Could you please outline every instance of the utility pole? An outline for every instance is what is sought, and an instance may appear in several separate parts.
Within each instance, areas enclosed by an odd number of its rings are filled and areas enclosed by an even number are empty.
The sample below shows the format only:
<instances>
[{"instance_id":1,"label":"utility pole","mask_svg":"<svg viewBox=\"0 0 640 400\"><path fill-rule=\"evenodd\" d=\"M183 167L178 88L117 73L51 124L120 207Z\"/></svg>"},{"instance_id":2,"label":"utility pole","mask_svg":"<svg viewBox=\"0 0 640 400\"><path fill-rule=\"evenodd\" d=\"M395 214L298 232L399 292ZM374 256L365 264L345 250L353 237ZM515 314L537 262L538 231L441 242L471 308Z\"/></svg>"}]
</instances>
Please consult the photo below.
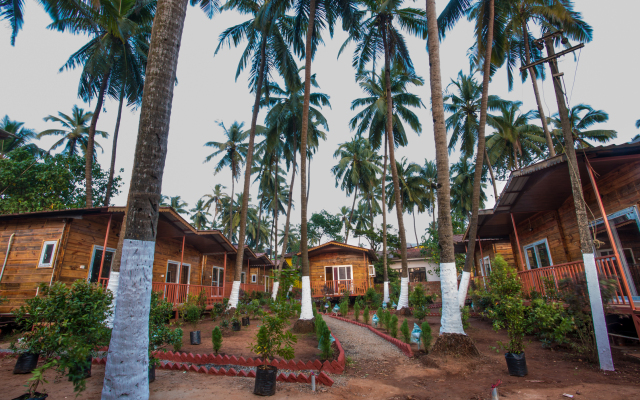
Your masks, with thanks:
<instances>
[{"instance_id":1,"label":"utility pole","mask_svg":"<svg viewBox=\"0 0 640 400\"><path fill-rule=\"evenodd\" d=\"M554 48L554 38L562 35L562 30L545 35L534 42L541 50L543 41L547 49L547 57L535 63L548 62L551 70L564 139L564 144L578 227L579 235L592 314L593 324L601 370L610 371L614 370L603 307L595 258L593 252L593 244L588 225L588 221L574 144L574 140L561 80L563 74L558 71L557 58L583 47L583 43L556 54ZM562 36L562 42L567 44L567 39ZM522 68L530 68L534 64L530 64Z\"/></svg>"}]
</instances>

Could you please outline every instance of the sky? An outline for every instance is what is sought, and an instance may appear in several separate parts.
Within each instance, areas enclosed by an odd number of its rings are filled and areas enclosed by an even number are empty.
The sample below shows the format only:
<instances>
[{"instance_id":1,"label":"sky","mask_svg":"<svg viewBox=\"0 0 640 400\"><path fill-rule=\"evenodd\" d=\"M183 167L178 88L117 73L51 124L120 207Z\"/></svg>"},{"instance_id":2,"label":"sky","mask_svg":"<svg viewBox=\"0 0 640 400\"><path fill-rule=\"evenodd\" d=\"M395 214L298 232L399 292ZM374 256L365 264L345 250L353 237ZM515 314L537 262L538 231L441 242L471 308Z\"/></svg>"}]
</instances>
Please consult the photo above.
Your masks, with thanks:
<instances>
[{"instance_id":1,"label":"sky","mask_svg":"<svg viewBox=\"0 0 640 400\"><path fill-rule=\"evenodd\" d=\"M191 207L218 183L226 185L230 194L231 176L227 170L214 176L214 163L202 163L213 150L202 145L209 141L223 141L223 132L216 122L221 121L228 127L236 120L249 127L254 99L248 88L248 73L243 73L235 80L239 58L243 48L223 48L214 56L220 32L249 18L234 12L226 12L209 20L199 8L188 7L177 69L178 84L174 91L168 147L162 190L163 194L171 196L180 195ZM632 40L640 11L638 0L619 0L604 7L602 2L591 0L575 1L576 9L594 29L593 41L577 52L577 57L566 56L559 59L559 69L563 72L571 106L584 103L609 112L609 121L598 128L616 130L619 136L610 143L624 143L640 132L634 125L640 114L638 69L640 54L635 47L626 45L626 40ZM59 71L70 55L87 42L87 37L48 30L49 18L34 0L25 3L25 24L17 38L15 47L10 46L10 31L5 21L0 28L0 118L6 115L39 132L57 126L42 119L58 112L70 113L74 104L89 111L95 109L95 101L86 105L77 97L80 69ZM330 169L339 161L332 156L338 145L353 138L347 122L357 113L350 109L351 101L362 96L351 63L354 46L348 47L338 59L338 50L346 38L345 33L337 30L332 40L326 33L324 46L320 47L312 65L322 92L330 95L331 107L322 110L329 123L326 142L322 142L311 164L311 183L308 216L323 209L336 214L342 206L351 206L352 202L337 186ZM463 19L447 36L440 48L442 79L444 87L461 71L469 72L467 51L473 43L472 24ZM125 205L130 178L139 120L139 109L123 111L117 150L116 170L123 169L124 189L112 202L117 205ZM396 149L396 158L424 164L425 160L435 160L433 127L430 108L415 110L423 125L422 134L408 133L409 146ZM491 80L490 93L509 100L522 101L524 111L536 108L531 82L516 81L512 92L508 91L506 72L503 68ZM429 108L430 98L428 57L423 40L407 37L416 72L425 79L425 86L412 89ZM110 133L114 131L118 102L108 98L98 121L98 129ZM557 111L552 81L539 82L547 116ZM109 165L112 145L111 137L97 140L105 152L98 151L98 161L106 170ZM431 220L429 214L417 214L415 231L420 238ZM408 243L416 243L412 215L404 214ZM43 138L37 145L48 150L56 138ZM294 205L300 202L299 176L293 193ZM487 207L492 207L495 201L492 189L487 187ZM300 223L300 208L293 208L291 223ZM388 223L398 227L395 209L388 215ZM258 189L252 185L252 200L257 203ZM446 5L445 1L437 0L438 12ZM262 109L258 118L260 124L267 112ZM449 161L456 162L460 156L454 152ZM498 181L499 194L505 182ZM357 244L359 239L349 238L350 243ZM377 217L376 224L381 224L381 217ZM417 6L407 1L406 6Z\"/></svg>"}]
</instances>

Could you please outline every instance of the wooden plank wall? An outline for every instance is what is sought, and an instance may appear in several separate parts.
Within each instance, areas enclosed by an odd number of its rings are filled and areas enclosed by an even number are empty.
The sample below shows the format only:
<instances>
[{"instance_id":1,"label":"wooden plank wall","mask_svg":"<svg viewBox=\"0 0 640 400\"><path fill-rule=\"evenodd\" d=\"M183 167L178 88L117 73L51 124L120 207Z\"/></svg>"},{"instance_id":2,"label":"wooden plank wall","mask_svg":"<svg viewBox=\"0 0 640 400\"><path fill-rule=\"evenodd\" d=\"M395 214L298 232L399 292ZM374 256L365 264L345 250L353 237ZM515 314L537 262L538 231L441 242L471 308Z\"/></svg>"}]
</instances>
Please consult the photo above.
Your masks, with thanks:
<instances>
[{"instance_id":1,"label":"wooden plank wall","mask_svg":"<svg viewBox=\"0 0 640 400\"><path fill-rule=\"evenodd\" d=\"M182 238L169 238L157 237L156 244L153 271L153 282L165 282L168 261L172 261L180 263L181 259L182 245ZM202 260L202 253L189 244L185 244L183 263L190 264L190 283L194 285L201 285Z\"/></svg>"},{"instance_id":2,"label":"wooden plank wall","mask_svg":"<svg viewBox=\"0 0 640 400\"><path fill-rule=\"evenodd\" d=\"M347 251L333 252L309 256L310 274L310 281L312 282L316 281L325 282L325 271L324 267L328 266L345 265L352 265L353 280L369 280L368 270L369 258L364 256L362 252L345 250Z\"/></svg>"},{"instance_id":3,"label":"wooden plank wall","mask_svg":"<svg viewBox=\"0 0 640 400\"><path fill-rule=\"evenodd\" d=\"M211 285L213 267L218 267L223 268L225 267L224 262L224 255L207 255L205 264L204 269L204 276L202 285L206 286ZM227 268L228 266L228 259L227 261ZM225 278L226 281L226 275Z\"/></svg>"},{"instance_id":4,"label":"wooden plank wall","mask_svg":"<svg viewBox=\"0 0 640 400\"><path fill-rule=\"evenodd\" d=\"M7 302L0 304L0 313L7 313L23 304L25 300L35 296L37 288L40 283L49 283L53 272L59 262L59 251L61 247L59 242L56 251L57 255L52 268L37 268L44 241L62 240L63 230L65 223L63 219L37 219L33 218L8 221L0 223L0 269L4 262L11 233L15 234L0 285L0 296L7 297Z\"/></svg>"},{"instance_id":5,"label":"wooden plank wall","mask_svg":"<svg viewBox=\"0 0 640 400\"><path fill-rule=\"evenodd\" d=\"M547 238L552 259L554 265L565 263L582 259L577 223L572 197L570 195L558 210L541 212L518 224L517 228L521 246L525 246L536 241ZM605 211L610 214L632 206L640 206L640 162L634 162L625 165L605 175L596 178ZM588 217L591 222L602 217L599 209L592 186L588 180L583 181L583 191L587 208ZM510 237L514 255L520 269L521 263L517 255L518 251L513 232Z\"/></svg>"},{"instance_id":6,"label":"wooden plank wall","mask_svg":"<svg viewBox=\"0 0 640 400\"><path fill-rule=\"evenodd\" d=\"M476 270L475 273L477 277L481 275L480 263L482 256L485 257L489 256L492 263L496 255L501 255L505 260L509 266L517 269L516 260L515 256L514 256L510 242L506 241L492 242L481 242L482 248L482 253L480 252L479 245L474 257Z\"/></svg>"}]
</instances>

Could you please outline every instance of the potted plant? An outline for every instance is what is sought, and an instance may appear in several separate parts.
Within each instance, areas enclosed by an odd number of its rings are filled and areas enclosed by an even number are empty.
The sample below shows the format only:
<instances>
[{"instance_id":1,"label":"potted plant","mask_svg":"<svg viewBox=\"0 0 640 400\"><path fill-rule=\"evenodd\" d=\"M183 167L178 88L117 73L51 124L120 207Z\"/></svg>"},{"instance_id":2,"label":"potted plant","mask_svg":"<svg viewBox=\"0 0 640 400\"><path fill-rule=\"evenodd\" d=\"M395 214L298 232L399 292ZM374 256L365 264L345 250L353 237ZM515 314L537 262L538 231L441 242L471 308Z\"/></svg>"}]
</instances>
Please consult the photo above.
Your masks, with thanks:
<instances>
[{"instance_id":1,"label":"potted plant","mask_svg":"<svg viewBox=\"0 0 640 400\"><path fill-rule=\"evenodd\" d=\"M182 342L182 329L171 330L169 325L165 323L171 316L173 312L173 304L164 299L161 292L152 292L150 303L149 326L149 382L155 381L155 369L161 363L153 354L167 344L173 344L177 342ZM166 349L161 350L166 352Z\"/></svg>"},{"instance_id":2,"label":"potted plant","mask_svg":"<svg viewBox=\"0 0 640 400\"><path fill-rule=\"evenodd\" d=\"M232 331L240 331L241 329L240 321L239 318L239 314L237 310L234 313L232 319L231 317L231 321Z\"/></svg>"},{"instance_id":3,"label":"potted plant","mask_svg":"<svg viewBox=\"0 0 640 400\"><path fill-rule=\"evenodd\" d=\"M201 333L197 330L197 326L199 321L201 317L202 311L200 307L194 303L188 302L184 304L182 311L182 317L185 322L191 324L194 330L190 332L190 343L193 345L197 345L201 344Z\"/></svg>"},{"instance_id":4,"label":"potted plant","mask_svg":"<svg viewBox=\"0 0 640 400\"><path fill-rule=\"evenodd\" d=\"M111 311L112 294L98 285L89 283L84 280L78 280L69 287L62 283L55 283L50 287L45 284L40 286L39 295L32 299L27 300L25 305L14 311L16 321L25 331L20 341L11 344L11 349L26 349L30 351L37 351L44 360L44 364L33 370L28 392L17 399L45 399L47 395L37 391L41 384L45 383L44 374L48 369L53 368L70 379L73 383L75 392L81 392L85 387L85 380L90 374L91 360L96 348L108 345L111 334L105 322Z\"/></svg>"},{"instance_id":5,"label":"potted plant","mask_svg":"<svg viewBox=\"0 0 640 400\"><path fill-rule=\"evenodd\" d=\"M297 338L289 331L285 331L288 321L277 314L264 316L262 324L256 336L256 341L250 345L250 349L263 360L263 364L257 367L254 394L266 396L274 395L276 387L277 367L270 365L270 363L276 355L280 356L286 360L290 360L294 358L294 351L293 344L297 343Z\"/></svg>"}]
</instances>

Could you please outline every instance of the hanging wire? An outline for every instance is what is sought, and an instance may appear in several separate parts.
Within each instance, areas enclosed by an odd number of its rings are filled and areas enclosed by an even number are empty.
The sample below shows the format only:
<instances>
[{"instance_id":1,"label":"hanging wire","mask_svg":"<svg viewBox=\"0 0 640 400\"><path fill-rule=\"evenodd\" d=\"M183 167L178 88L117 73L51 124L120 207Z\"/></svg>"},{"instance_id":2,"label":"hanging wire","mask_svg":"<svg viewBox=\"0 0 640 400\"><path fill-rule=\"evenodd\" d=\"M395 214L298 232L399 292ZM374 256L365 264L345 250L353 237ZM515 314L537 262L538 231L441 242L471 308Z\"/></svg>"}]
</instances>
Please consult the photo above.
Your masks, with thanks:
<instances>
[{"instance_id":1,"label":"hanging wire","mask_svg":"<svg viewBox=\"0 0 640 400\"><path fill-rule=\"evenodd\" d=\"M578 55L576 66L574 73L573 84L572 82L572 87L569 98L568 103L569 101L569 108L571 104L572 95L575 84L577 73L578 68L580 60L580 56L582 51L582 48L581 48Z\"/></svg>"}]
</instances>

